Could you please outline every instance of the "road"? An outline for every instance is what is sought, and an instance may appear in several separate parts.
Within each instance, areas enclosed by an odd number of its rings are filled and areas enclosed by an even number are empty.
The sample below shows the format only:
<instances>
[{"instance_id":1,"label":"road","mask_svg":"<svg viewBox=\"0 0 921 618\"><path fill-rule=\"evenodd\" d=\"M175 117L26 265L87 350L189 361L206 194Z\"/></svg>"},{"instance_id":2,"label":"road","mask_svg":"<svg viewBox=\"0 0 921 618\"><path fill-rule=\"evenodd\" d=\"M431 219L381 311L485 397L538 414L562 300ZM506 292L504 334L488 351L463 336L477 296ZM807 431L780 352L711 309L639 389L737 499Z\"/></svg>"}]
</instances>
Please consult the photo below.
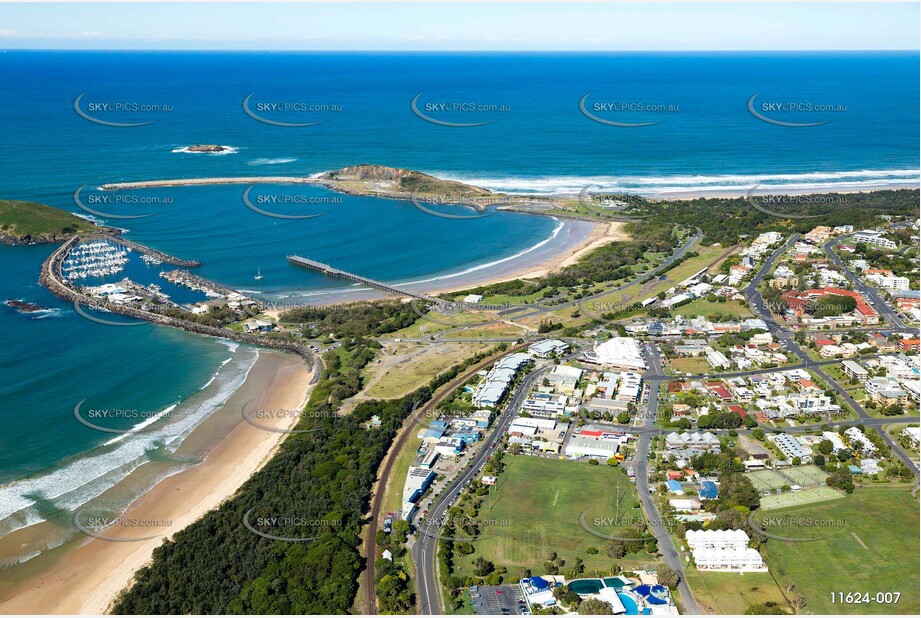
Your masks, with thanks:
<instances>
[{"instance_id":1,"label":"road","mask_svg":"<svg viewBox=\"0 0 921 618\"><path fill-rule=\"evenodd\" d=\"M915 477L919 477L919 469L898 443L881 428L883 424L905 422L898 417L886 418L884 423L879 423L851 395L846 389L821 369L795 341L791 332L778 322L773 319L757 287L779 256L785 251L799 238L799 234L793 234L790 239L772 254L745 289L745 294L752 309L758 317L765 321L772 335L781 340L786 340L787 349L797 355L817 375L839 394L843 400L855 410L863 424L872 427L893 452L912 472ZM902 322L879 296L876 291L860 281L852 272L848 270L830 248L833 241L829 241L825 246L825 250L832 262L838 264L855 283L855 287L868 298L873 299L879 312L895 326L905 327Z\"/></svg>"},{"instance_id":2,"label":"road","mask_svg":"<svg viewBox=\"0 0 921 618\"><path fill-rule=\"evenodd\" d=\"M663 521L649 489L649 457L653 432L645 431L639 434L634 465L637 492L642 503L650 526L657 540L659 550L665 563L677 572L680 578L678 587L683 603L683 614L699 615L700 611L696 601L684 577L682 559ZM654 379L650 383L650 387L644 424L645 429L655 429L655 425L658 407L659 381ZM646 356L651 368L659 374L663 374L658 349L654 346L646 346Z\"/></svg>"},{"instance_id":3,"label":"road","mask_svg":"<svg viewBox=\"0 0 921 618\"><path fill-rule=\"evenodd\" d=\"M845 237L838 237L825 242L823 248L830 262L841 269L852 283L855 290L859 292L872 303L874 308L887 323L894 327L901 329L907 329L905 323L899 314L876 289L866 283L844 263L833 249L835 244Z\"/></svg>"},{"instance_id":4,"label":"road","mask_svg":"<svg viewBox=\"0 0 921 618\"><path fill-rule=\"evenodd\" d=\"M413 558L418 574L417 588L418 592L420 613L426 615L442 615L441 588L436 572L438 535L443 512L453 504L456 494L469 482L476 478L489 457L494 451L491 444L501 439L519 408L537 379L550 370L549 366L532 371L524 377L497 419L493 428L483 442L483 446L466 467L445 489L429 510L430 517L421 519L418 531L418 539L412 549Z\"/></svg>"},{"instance_id":5,"label":"road","mask_svg":"<svg viewBox=\"0 0 921 618\"><path fill-rule=\"evenodd\" d=\"M376 537L385 491L388 484L393 465L399 453L414 433L413 428L417 427L420 419L438 404L448 394L460 386L478 371L501 357L524 349L526 343L508 349L501 355L483 360L470 367L441 388L437 394L405 421L380 468L379 479L371 499L368 532L364 542L364 549L366 561L364 595L365 613L376 614L376 581L374 564L377 550Z\"/></svg>"},{"instance_id":6,"label":"road","mask_svg":"<svg viewBox=\"0 0 921 618\"><path fill-rule=\"evenodd\" d=\"M656 276L670 268L672 264L681 258L699 242L703 235L701 229L696 229L694 235L687 240L671 255L658 266L647 273L617 287L611 288L578 299L557 304L516 305L499 311L499 318L474 324L454 326L422 337L401 339L400 342L411 342L424 344L439 343L462 343L505 342L516 341L521 338L534 337L536 334L524 335L517 337L469 338L445 339L446 334L500 323L515 319L528 318L554 312L578 305L584 310L587 302L629 289L640 284L643 279ZM427 314L420 310L419 316L438 324L446 323L426 316ZM585 311L590 315L594 312ZM381 341L396 341L382 339Z\"/></svg>"}]
</instances>

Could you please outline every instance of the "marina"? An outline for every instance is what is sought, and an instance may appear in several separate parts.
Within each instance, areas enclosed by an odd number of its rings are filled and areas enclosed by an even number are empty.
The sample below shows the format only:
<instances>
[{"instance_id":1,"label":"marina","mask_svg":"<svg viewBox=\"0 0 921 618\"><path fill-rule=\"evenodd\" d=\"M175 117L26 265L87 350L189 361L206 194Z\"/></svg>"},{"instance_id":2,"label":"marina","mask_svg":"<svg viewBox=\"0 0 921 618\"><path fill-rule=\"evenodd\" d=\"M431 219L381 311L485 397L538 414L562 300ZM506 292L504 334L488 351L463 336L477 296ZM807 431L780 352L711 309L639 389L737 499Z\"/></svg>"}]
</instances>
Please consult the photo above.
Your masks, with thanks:
<instances>
[{"instance_id":1,"label":"marina","mask_svg":"<svg viewBox=\"0 0 921 618\"><path fill-rule=\"evenodd\" d=\"M122 272L129 260L128 253L132 250L104 240L97 240L78 244L68 254L62 265L62 273L69 280L85 279L89 277L104 277Z\"/></svg>"}]
</instances>

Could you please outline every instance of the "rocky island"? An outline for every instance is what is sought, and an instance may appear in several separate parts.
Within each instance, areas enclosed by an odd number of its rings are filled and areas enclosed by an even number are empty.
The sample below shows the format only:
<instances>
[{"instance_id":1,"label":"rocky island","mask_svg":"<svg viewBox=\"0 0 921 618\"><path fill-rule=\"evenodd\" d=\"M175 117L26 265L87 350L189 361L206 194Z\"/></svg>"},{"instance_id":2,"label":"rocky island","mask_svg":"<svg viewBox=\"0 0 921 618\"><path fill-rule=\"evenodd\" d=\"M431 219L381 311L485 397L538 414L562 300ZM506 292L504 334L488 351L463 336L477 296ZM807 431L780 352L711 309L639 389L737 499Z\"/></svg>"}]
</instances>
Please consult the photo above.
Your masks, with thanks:
<instances>
[{"instance_id":1,"label":"rocky island","mask_svg":"<svg viewBox=\"0 0 921 618\"><path fill-rule=\"evenodd\" d=\"M186 152L206 153L211 153L224 152L228 150L226 147L220 145L210 144L197 144L186 147Z\"/></svg>"},{"instance_id":2,"label":"rocky island","mask_svg":"<svg viewBox=\"0 0 921 618\"><path fill-rule=\"evenodd\" d=\"M9 299L3 302L8 306L16 310L20 313L33 313L47 310L47 308L20 300L13 299Z\"/></svg>"}]
</instances>

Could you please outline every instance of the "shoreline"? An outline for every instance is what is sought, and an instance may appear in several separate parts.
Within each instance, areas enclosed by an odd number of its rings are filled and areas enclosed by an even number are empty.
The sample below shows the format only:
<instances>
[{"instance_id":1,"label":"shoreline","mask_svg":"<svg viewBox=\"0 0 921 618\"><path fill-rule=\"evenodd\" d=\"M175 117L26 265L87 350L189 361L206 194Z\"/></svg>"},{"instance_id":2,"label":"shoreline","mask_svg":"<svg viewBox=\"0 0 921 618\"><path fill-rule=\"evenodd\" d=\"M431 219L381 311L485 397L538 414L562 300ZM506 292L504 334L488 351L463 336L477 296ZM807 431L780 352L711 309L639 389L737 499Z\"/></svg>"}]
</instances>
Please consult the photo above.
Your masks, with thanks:
<instances>
[{"instance_id":1,"label":"shoreline","mask_svg":"<svg viewBox=\"0 0 921 618\"><path fill-rule=\"evenodd\" d=\"M135 572L149 562L153 551L167 538L193 523L228 499L274 455L286 433L258 428L244 421L241 416L232 429L209 449L202 462L163 479L129 505L121 518L126 521L170 522L149 539L139 535L137 526L115 524L103 530L105 537L135 542L118 542L102 539L95 539L69 551L36 574L30 575L14 585L0 604L0 613L104 614L118 594L132 582ZM246 380L212 416L242 408L242 399L249 397L248 390L258 389L256 404L265 409L302 409L311 389L311 381L316 370L296 355L260 350L259 357ZM260 422L279 430L288 429L299 420L294 414ZM197 429L186 440L196 436ZM87 571L88 563L95 568Z\"/></svg>"},{"instance_id":2,"label":"shoreline","mask_svg":"<svg viewBox=\"0 0 921 618\"><path fill-rule=\"evenodd\" d=\"M568 266L597 248L611 242L625 241L631 238L623 229L627 222L594 222L568 219L561 222L562 228L555 239L538 249L500 263L485 266L474 266L465 270L407 282L397 282L392 285L410 291L428 294L446 294L521 278L537 278L563 266ZM349 286L298 297L301 301L287 302L283 300L267 299L264 313L276 319L281 312L297 306L343 304L398 297L383 294L374 290Z\"/></svg>"},{"instance_id":3,"label":"shoreline","mask_svg":"<svg viewBox=\"0 0 921 618\"><path fill-rule=\"evenodd\" d=\"M451 286L429 290L433 294L441 294L457 292L474 287L486 286L516 279L526 279L537 278L545 276L554 270L574 264L581 258L602 246L614 242L622 242L630 239L630 235L622 229L628 222L616 221L607 223L601 222L593 224L593 228L585 238L553 256L548 257L535 264L522 264L511 273L495 275L473 285L467 285L463 287Z\"/></svg>"}]
</instances>

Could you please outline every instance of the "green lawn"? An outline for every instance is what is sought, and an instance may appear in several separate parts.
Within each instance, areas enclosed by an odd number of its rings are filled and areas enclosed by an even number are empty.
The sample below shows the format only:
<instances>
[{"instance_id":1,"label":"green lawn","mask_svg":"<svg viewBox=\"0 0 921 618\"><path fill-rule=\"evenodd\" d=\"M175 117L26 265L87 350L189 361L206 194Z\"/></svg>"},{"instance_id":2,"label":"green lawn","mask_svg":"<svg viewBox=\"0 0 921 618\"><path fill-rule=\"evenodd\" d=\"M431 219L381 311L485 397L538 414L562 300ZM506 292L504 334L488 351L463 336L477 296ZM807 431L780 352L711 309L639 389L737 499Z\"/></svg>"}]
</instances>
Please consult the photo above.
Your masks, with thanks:
<instances>
[{"instance_id":1,"label":"green lawn","mask_svg":"<svg viewBox=\"0 0 921 618\"><path fill-rule=\"evenodd\" d=\"M659 274L647 285L638 287L634 286L627 290L600 297L594 301L599 306L615 306L623 302L637 302L656 295L667 290L703 268L707 267L714 263L727 249L720 247L709 247L697 245L693 250L699 253L697 257L690 258L664 273ZM660 282L658 278L666 274L666 280Z\"/></svg>"},{"instance_id":2,"label":"green lawn","mask_svg":"<svg viewBox=\"0 0 921 618\"><path fill-rule=\"evenodd\" d=\"M789 606L782 592L770 573L725 573L700 571L690 568L685 570L686 580L702 612L722 614L743 614L750 605L771 602L790 612Z\"/></svg>"},{"instance_id":3,"label":"green lawn","mask_svg":"<svg viewBox=\"0 0 921 618\"><path fill-rule=\"evenodd\" d=\"M826 526L810 526L808 530L791 524L771 526L770 533L797 538L829 531L829 536L817 541L798 543L769 540L762 549L762 553L774 577L782 587L792 583L806 598L808 612L818 614L902 614L917 615L919 611L919 518L918 501L905 489L876 488L858 489L855 493L842 499L824 503L770 511L770 517L808 518L833 523ZM861 604L844 606L831 603L831 592L866 592L873 596L878 592L902 592L898 605Z\"/></svg>"},{"instance_id":4,"label":"green lawn","mask_svg":"<svg viewBox=\"0 0 921 618\"><path fill-rule=\"evenodd\" d=\"M714 371L704 357L683 357L669 360L669 365L673 371L679 374L689 373L694 374L704 374Z\"/></svg>"},{"instance_id":5,"label":"green lawn","mask_svg":"<svg viewBox=\"0 0 921 618\"><path fill-rule=\"evenodd\" d=\"M531 569L534 574L544 573L543 562L552 550L567 561L560 571L565 572L578 556L589 570L609 570L614 563L627 567L653 563L656 558L643 552L616 561L604 553L610 541L594 536L580 525L580 514L587 509L584 519L587 526L605 535L614 535L627 523L642 521L641 510L633 507L636 499L632 484L622 470L603 465L591 466L585 463L525 456L508 456L506 468L480 510L478 518L503 524L484 529L480 539L473 543L476 552L468 556L457 556L457 570L462 574L472 574L471 562L480 555L498 565L507 567L512 578L521 567ZM590 555L586 550L590 547L598 548L598 554ZM598 520L619 518L619 524Z\"/></svg>"},{"instance_id":6,"label":"green lawn","mask_svg":"<svg viewBox=\"0 0 921 618\"><path fill-rule=\"evenodd\" d=\"M716 314L730 315L739 318L748 318L754 315L745 303L737 301L715 302L710 302L704 299L697 299L672 311L672 315L679 315L692 318L701 315L706 316Z\"/></svg>"},{"instance_id":7,"label":"green lawn","mask_svg":"<svg viewBox=\"0 0 921 618\"><path fill-rule=\"evenodd\" d=\"M381 512L381 525L387 512L400 512L403 504L402 494L409 469L422 443L421 439L413 437L407 441L402 450L398 453L390 476L391 480L390 484L386 487ZM414 427L410 431L416 432L418 428Z\"/></svg>"}]
</instances>

